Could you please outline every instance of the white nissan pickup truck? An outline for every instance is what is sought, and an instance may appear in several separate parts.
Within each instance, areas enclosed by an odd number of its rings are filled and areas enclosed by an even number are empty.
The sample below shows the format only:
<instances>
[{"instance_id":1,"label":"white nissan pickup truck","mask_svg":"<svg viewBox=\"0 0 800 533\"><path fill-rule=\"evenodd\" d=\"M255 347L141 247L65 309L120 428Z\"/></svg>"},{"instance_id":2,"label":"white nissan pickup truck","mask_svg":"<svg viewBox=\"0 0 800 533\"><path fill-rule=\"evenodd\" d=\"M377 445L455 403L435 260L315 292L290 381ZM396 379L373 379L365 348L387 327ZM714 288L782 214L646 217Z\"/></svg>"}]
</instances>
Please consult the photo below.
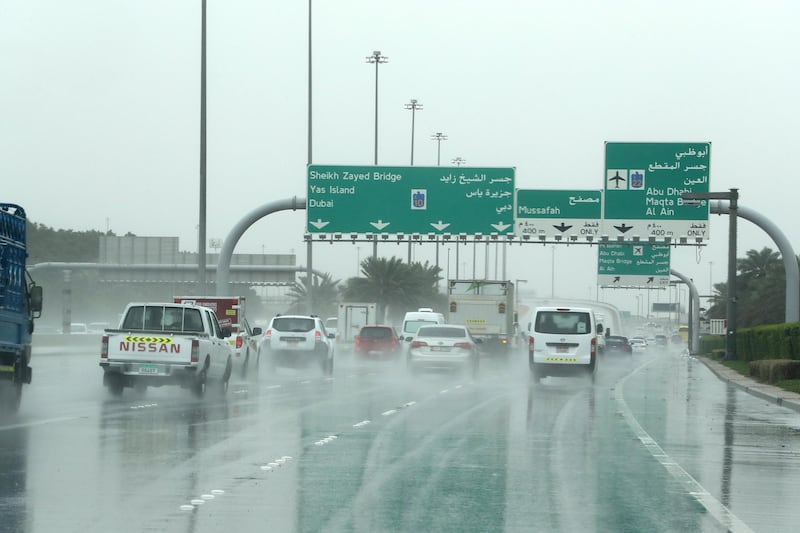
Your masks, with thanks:
<instances>
[{"instance_id":1,"label":"white nissan pickup truck","mask_svg":"<svg viewBox=\"0 0 800 533\"><path fill-rule=\"evenodd\" d=\"M129 303L117 329L106 329L101 342L100 365L104 371L103 383L112 395L120 396L126 386L142 391L148 387L174 384L190 389L197 395L203 395L207 384L217 383L222 391L226 390L232 367L232 351L227 339L231 334L229 329L220 327L217 317L211 309L198 305L167 303Z\"/></svg>"}]
</instances>

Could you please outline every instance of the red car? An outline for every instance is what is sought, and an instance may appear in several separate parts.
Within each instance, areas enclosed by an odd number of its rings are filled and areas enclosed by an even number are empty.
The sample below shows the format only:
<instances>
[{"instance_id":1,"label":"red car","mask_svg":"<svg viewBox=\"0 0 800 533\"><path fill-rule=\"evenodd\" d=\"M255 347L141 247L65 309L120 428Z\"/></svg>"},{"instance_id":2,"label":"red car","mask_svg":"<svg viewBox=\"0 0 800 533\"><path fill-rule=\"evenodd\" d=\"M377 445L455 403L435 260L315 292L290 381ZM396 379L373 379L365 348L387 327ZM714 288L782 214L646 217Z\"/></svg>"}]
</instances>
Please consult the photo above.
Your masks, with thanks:
<instances>
[{"instance_id":1,"label":"red car","mask_svg":"<svg viewBox=\"0 0 800 533\"><path fill-rule=\"evenodd\" d=\"M396 333L392 326L375 325L373 326L363 326L358 334L355 338L354 349L354 354L359 355L373 357L392 357L398 354L400 350L400 343Z\"/></svg>"}]
</instances>

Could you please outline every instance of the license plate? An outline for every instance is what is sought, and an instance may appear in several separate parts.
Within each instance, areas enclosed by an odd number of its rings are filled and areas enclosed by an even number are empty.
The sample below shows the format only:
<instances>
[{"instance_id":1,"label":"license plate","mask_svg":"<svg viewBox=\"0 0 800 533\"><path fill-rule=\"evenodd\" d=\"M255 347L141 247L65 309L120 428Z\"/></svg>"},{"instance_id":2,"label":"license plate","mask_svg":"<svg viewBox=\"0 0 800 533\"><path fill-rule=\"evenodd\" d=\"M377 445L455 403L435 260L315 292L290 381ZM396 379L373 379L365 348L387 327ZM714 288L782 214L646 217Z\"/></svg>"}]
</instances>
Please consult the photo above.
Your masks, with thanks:
<instances>
[{"instance_id":1,"label":"license plate","mask_svg":"<svg viewBox=\"0 0 800 533\"><path fill-rule=\"evenodd\" d=\"M432 346L431 349L431 351L440 352L448 352L450 351L450 347L442 346Z\"/></svg>"},{"instance_id":2,"label":"license plate","mask_svg":"<svg viewBox=\"0 0 800 533\"><path fill-rule=\"evenodd\" d=\"M568 347L566 346L557 346L556 349L556 353L568 353Z\"/></svg>"},{"instance_id":3,"label":"license plate","mask_svg":"<svg viewBox=\"0 0 800 533\"><path fill-rule=\"evenodd\" d=\"M159 374L159 367L156 365L139 365L138 370L138 374L151 375L155 375Z\"/></svg>"}]
</instances>

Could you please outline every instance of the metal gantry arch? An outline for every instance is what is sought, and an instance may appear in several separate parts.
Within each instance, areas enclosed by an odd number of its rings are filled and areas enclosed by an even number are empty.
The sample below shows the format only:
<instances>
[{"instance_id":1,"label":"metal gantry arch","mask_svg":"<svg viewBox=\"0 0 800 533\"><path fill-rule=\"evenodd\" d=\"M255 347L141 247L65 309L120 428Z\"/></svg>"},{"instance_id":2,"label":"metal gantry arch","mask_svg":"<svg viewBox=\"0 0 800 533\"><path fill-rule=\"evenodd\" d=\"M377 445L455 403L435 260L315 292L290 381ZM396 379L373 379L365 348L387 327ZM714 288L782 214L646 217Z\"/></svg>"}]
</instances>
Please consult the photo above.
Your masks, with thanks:
<instances>
[{"instance_id":1,"label":"metal gantry arch","mask_svg":"<svg viewBox=\"0 0 800 533\"><path fill-rule=\"evenodd\" d=\"M216 290L217 296L228 296L228 289L232 257L236 245L246 230L256 222L267 215L284 210L293 210L306 209L306 199L295 196L291 198L272 202L263 205L246 214L230 231L223 242L216 271ZM312 274L321 277L322 273L313 269L311 265L311 257L309 253L308 261L305 269L310 280ZM309 299L311 296L311 286L308 287ZM293 267L297 271L301 272L302 268Z\"/></svg>"}]
</instances>

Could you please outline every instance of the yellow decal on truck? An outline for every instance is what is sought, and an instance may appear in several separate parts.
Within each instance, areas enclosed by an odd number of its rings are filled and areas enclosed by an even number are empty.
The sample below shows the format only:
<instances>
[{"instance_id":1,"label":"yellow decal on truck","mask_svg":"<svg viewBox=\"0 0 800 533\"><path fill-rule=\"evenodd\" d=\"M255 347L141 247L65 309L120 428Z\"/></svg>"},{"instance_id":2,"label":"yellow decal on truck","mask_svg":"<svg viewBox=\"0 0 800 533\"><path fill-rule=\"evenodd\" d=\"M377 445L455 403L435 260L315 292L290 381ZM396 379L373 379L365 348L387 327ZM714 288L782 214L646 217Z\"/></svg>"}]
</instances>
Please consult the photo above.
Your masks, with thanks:
<instances>
[{"instance_id":1,"label":"yellow decal on truck","mask_svg":"<svg viewBox=\"0 0 800 533\"><path fill-rule=\"evenodd\" d=\"M174 344L172 338L166 337L130 336L125 336L123 341L119 342L119 350L122 352L137 352L160 353L180 353L182 347L178 344Z\"/></svg>"},{"instance_id":2,"label":"yellow decal on truck","mask_svg":"<svg viewBox=\"0 0 800 533\"><path fill-rule=\"evenodd\" d=\"M554 362L573 363L577 363L580 361L576 358L554 357L546 357L545 360L547 362Z\"/></svg>"}]
</instances>

